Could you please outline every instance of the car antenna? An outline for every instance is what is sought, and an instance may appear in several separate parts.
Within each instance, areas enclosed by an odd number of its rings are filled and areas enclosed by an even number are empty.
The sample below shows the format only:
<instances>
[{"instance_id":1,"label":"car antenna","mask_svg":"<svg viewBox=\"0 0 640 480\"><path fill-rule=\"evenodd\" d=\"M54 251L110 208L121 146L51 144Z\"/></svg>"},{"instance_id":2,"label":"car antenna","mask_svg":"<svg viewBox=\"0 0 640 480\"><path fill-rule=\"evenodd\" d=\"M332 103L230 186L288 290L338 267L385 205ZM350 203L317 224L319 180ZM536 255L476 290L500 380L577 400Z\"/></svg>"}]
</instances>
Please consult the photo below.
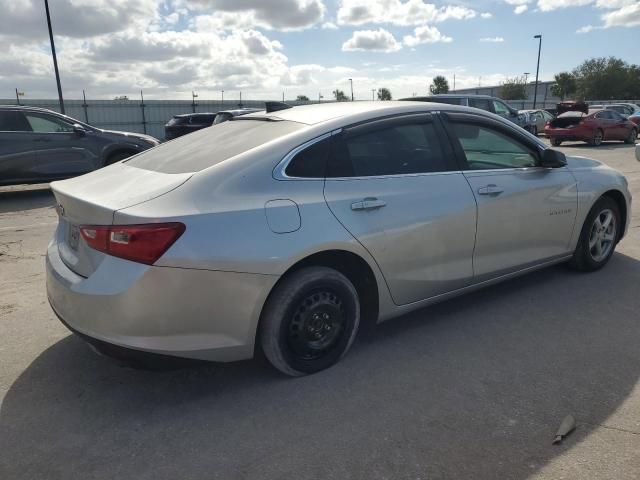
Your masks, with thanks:
<instances>
[{"instance_id":1,"label":"car antenna","mask_svg":"<svg viewBox=\"0 0 640 480\"><path fill-rule=\"evenodd\" d=\"M283 102L275 101L266 101L265 104L266 113L269 113L286 109L293 108L293 106Z\"/></svg>"}]
</instances>

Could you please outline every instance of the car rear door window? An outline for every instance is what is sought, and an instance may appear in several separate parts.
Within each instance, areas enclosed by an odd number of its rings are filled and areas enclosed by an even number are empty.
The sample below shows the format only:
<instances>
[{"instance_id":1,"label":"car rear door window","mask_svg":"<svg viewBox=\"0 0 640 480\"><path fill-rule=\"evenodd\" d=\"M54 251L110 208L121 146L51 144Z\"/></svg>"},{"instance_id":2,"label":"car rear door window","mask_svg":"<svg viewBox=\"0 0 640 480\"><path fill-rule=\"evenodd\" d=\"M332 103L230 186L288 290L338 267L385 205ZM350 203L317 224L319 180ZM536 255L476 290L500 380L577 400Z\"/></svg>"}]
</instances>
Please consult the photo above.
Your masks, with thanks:
<instances>
[{"instance_id":1,"label":"car rear door window","mask_svg":"<svg viewBox=\"0 0 640 480\"><path fill-rule=\"evenodd\" d=\"M410 123L385 127L357 135L338 135L333 142L329 165L328 176L335 177L361 177L441 172L449 169L433 123L428 123Z\"/></svg>"},{"instance_id":2,"label":"car rear door window","mask_svg":"<svg viewBox=\"0 0 640 480\"><path fill-rule=\"evenodd\" d=\"M537 163L536 157L526 145L498 130L484 125L462 122L455 122L451 125L465 155L469 170L477 170L534 167Z\"/></svg>"},{"instance_id":3,"label":"car rear door window","mask_svg":"<svg viewBox=\"0 0 640 480\"><path fill-rule=\"evenodd\" d=\"M289 163L285 170L285 174L290 177L307 178L324 178L326 173L327 158L330 150L331 138L326 138L315 143L298 153Z\"/></svg>"},{"instance_id":4,"label":"car rear door window","mask_svg":"<svg viewBox=\"0 0 640 480\"><path fill-rule=\"evenodd\" d=\"M487 99L469 98L468 100L470 108L471 107L478 108L487 111L491 111L490 101Z\"/></svg>"},{"instance_id":5,"label":"car rear door window","mask_svg":"<svg viewBox=\"0 0 640 480\"><path fill-rule=\"evenodd\" d=\"M8 110L10 111L0 111L0 131L25 132L31 132L32 128L22 112Z\"/></svg>"}]
</instances>

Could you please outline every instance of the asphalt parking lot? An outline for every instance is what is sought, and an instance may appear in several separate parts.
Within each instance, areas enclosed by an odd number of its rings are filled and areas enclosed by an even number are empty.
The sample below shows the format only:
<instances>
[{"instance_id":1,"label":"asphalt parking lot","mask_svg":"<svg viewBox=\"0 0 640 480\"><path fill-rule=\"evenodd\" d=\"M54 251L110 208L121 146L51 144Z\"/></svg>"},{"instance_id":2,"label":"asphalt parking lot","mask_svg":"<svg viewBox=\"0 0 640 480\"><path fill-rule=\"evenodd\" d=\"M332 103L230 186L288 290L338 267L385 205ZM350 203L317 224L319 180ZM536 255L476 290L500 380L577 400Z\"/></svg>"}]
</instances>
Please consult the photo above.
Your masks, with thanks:
<instances>
[{"instance_id":1,"label":"asphalt parking lot","mask_svg":"<svg viewBox=\"0 0 640 480\"><path fill-rule=\"evenodd\" d=\"M295 380L278 375L263 359L224 365L205 365L166 371L142 371L125 367L97 355L59 323L47 304L44 283L44 251L56 224L53 198L46 186L0 188L0 479L352 479L636 479L640 477L640 212L637 206L627 236L604 271L580 275L558 265L412 314L381 326L359 339L349 355L333 369ZM631 146L616 142L593 149L578 143L561 147L567 154L592 156L626 173L634 196L640 199L640 165ZM557 427L567 413L576 417L578 428L561 446L550 445Z\"/></svg>"}]
</instances>

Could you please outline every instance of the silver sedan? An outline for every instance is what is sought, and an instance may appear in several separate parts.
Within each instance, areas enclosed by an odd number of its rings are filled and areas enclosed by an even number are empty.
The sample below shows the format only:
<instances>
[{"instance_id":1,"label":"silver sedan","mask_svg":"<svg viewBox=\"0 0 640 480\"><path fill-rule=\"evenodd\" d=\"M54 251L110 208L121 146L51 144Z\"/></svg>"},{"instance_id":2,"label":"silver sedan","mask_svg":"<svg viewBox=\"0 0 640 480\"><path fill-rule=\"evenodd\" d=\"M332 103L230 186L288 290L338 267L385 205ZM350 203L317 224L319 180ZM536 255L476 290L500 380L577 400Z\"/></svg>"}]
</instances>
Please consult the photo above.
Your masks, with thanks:
<instances>
[{"instance_id":1,"label":"silver sedan","mask_svg":"<svg viewBox=\"0 0 640 480\"><path fill-rule=\"evenodd\" d=\"M52 184L60 221L46 256L48 299L59 318L72 330L105 352L155 354L225 362L250 358L259 347L274 366L288 375L310 374L329 367L345 355L363 323L380 322L427 305L546 266L562 262L582 271L598 270L608 262L629 224L631 198L624 175L592 159L566 157L499 116L471 108L422 102L359 102L304 106L239 117L167 143L119 163L81 177Z\"/></svg>"}]
</instances>

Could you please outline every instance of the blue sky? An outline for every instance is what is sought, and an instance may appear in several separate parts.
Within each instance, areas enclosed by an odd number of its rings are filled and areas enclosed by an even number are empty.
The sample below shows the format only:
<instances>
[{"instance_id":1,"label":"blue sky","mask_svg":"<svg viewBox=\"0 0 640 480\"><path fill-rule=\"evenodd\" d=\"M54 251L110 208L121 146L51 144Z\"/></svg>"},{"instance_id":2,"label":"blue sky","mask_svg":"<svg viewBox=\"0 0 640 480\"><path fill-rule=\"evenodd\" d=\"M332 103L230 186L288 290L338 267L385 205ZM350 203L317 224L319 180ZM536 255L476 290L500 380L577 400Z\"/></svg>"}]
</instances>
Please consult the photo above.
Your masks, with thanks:
<instances>
[{"instance_id":1,"label":"blue sky","mask_svg":"<svg viewBox=\"0 0 640 480\"><path fill-rule=\"evenodd\" d=\"M372 88L389 87L395 98L425 93L434 75L444 75L452 81L454 72L458 88L501 83L507 76L535 73L537 42L532 35L543 34L541 79L552 79L554 73L571 69L589 57L614 55L630 62L637 62L640 25L640 2L636 0L487 0L479 1L379 0L50 0L65 96L79 99L83 88L94 98L110 98L116 95L135 95L142 88L148 98L188 98L194 90L203 98L217 98L224 89L228 96L242 90L244 98L280 98L283 90L288 98L303 94L316 99L319 92L328 98L336 87L348 92L348 78L353 78L356 98L370 98ZM0 41L7 47L0 54L0 97L10 98L16 86L33 98L56 96L41 0L0 0Z\"/></svg>"}]
</instances>

